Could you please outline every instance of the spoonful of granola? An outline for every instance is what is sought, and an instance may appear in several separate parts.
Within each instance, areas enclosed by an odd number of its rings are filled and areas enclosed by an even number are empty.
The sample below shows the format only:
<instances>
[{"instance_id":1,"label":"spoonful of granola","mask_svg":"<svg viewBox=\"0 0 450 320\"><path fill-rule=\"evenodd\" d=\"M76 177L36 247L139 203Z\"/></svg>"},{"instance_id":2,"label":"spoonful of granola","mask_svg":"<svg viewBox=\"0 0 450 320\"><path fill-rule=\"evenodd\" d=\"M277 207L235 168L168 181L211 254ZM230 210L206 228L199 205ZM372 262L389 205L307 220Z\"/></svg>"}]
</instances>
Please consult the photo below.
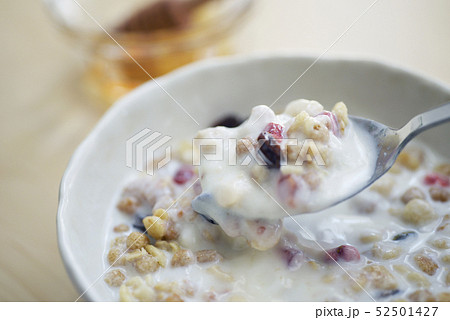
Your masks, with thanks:
<instances>
[{"instance_id":1,"label":"spoonful of granola","mask_svg":"<svg viewBox=\"0 0 450 320\"><path fill-rule=\"evenodd\" d=\"M319 102L300 99L289 103L282 113L276 114L267 106L254 107L250 116L244 123L235 128L217 127L201 130L194 141L194 165L198 165L202 191L192 202L192 208L212 223L218 224L230 237L245 236L253 247L263 250L274 246L280 238L282 219L288 216L319 211L339 203L353 196L369 186L389 169L404 146L420 132L450 120L450 103L417 116L400 129L396 130L371 120L348 116L347 107L341 102L336 104L331 111L326 111Z\"/></svg>"}]
</instances>

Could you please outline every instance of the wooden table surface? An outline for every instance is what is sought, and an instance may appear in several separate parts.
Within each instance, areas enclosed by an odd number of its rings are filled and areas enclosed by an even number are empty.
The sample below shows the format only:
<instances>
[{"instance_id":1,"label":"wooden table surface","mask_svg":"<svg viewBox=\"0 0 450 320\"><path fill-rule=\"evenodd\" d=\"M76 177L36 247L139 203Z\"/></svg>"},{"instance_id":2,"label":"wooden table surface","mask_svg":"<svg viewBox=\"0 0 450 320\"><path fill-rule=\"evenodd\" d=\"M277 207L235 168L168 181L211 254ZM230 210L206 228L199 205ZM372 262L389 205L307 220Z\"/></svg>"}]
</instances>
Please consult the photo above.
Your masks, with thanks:
<instances>
[{"instance_id":1,"label":"wooden table surface","mask_svg":"<svg viewBox=\"0 0 450 320\"><path fill-rule=\"evenodd\" d=\"M55 27L39 0L17 0L13 1L0 1L0 29L2 48L0 55L1 72L0 177L0 301L74 301L78 296L65 271L57 247L55 222L59 183L71 154L101 116L94 103L86 98L80 88L81 66L71 44ZM327 53L355 53L382 58L413 68L450 84L450 18L450 0L379 0ZM374 0L256 0L257 4L244 26L238 30L235 40L238 53L286 49L319 54L331 45Z\"/></svg>"}]
</instances>

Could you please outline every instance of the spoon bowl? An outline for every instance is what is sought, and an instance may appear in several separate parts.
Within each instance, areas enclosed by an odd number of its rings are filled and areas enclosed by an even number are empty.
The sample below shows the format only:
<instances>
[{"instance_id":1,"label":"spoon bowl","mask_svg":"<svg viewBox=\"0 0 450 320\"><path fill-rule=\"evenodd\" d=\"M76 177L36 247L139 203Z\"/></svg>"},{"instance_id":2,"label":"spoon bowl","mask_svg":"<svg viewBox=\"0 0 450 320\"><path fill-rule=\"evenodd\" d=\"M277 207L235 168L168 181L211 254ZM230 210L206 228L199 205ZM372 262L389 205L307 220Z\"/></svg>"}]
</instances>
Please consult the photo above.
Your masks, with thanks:
<instances>
[{"instance_id":1,"label":"spoon bowl","mask_svg":"<svg viewBox=\"0 0 450 320\"><path fill-rule=\"evenodd\" d=\"M399 129L393 129L383 124L376 121L360 117L350 116L350 121L357 126L370 135L376 147L376 159L373 173L368 181L361 186L353 189L342 197L330 203L326 203L323 207L312 210L308 213L318 212L338 204L356 195L371 185L388 171L393 165L396 159L404 147L415 137L424 131L446 122L450 120L450 102L441 106L420 114L411 119L406 125ZM225 208L220 207L212 195L203 193L196 197L192 202L193 209L211 223L217 224L218 223L207 213L213 211L222 215L235 215L239 216L239 213L234 213Z\"/></svg>"}]
</instances>

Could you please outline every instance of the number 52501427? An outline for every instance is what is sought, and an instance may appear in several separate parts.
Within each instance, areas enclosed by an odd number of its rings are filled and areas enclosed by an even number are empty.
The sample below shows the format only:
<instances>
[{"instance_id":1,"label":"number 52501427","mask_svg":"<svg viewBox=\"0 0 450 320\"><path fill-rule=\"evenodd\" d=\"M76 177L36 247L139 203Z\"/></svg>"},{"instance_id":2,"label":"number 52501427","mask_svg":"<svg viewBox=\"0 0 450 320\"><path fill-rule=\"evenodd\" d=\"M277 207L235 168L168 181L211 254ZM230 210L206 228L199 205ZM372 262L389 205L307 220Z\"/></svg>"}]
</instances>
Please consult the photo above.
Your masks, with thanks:
<instances>
[{"instance_id":1,"label":"number 52501427","mask_svg":"<svg viewBox=\"0 0 450 320\"><path fill-rule=\"evenodd\" d=\"M383 316L387 317L392 316L392 317L401 316L407 316L411 317L416 316L420 316L427 317L436 315L438 307L399 307L396 306L392 307L376 307L376 316Z\"/></svg>"}]
</instances>

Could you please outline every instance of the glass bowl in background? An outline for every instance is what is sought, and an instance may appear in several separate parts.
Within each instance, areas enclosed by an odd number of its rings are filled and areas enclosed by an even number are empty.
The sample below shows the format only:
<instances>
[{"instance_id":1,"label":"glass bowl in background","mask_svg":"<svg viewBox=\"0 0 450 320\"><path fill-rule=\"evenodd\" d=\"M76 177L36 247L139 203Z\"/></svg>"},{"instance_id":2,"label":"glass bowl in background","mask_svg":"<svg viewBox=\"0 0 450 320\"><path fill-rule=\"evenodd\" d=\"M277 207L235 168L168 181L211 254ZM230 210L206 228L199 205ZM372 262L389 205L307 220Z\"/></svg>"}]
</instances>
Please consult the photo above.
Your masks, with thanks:
<instances>
[{"instance_id":1,"label":"glass bowl in background","mask_svg":"<svg viewBox=\"0 0 450 320\"><path fill-rule=\"evenodd\" d=\"M103 106L109 106L113 101L150 78L146 71L153 77L158 77L190 62L209 57L229 54L234 51L229 39L233 30L241 22L251 6L252 0L48 0L44 0L57 24L71 39L77 50L81 49L86 65L84 84L89 93L100 100ZM135 59L146 72L132 60Z\"/></svg>"}]
</instances>

